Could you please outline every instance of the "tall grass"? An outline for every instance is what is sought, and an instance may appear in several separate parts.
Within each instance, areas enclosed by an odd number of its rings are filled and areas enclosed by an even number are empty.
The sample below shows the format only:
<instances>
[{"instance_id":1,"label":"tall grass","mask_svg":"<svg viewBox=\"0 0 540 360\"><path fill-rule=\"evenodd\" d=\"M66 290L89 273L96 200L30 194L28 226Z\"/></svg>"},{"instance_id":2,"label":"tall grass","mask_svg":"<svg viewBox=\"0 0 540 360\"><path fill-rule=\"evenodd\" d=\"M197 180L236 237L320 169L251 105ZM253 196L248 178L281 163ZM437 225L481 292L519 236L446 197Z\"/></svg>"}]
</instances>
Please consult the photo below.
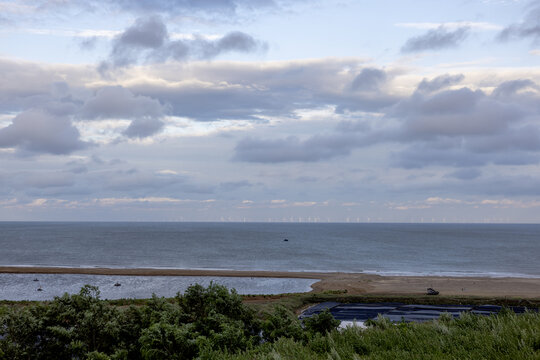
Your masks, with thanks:
<instances>
[{"instance_id":1,"label":"tall grass","mask_svg":"<svg viewBox=\"0 0 540 360\"><path fill-rule=\"evenodd\" d=\"M266 359L409 359L510 359L514 360L527 359L540 359L540 313L530 313L517 315L512 312L503 311L500 315L492 316L481 316L465 313L458 320L444 315L437 321L422 323L402 323L394 325L384 318L378 318L367 330L353 327L340 331L333 331L324 335L315 335L307 341L301 342L283 338L274 343L251 349L239 354L227 354L223 352L213 352L213 359L247 360Z\"/></svg>"}]
</instances>

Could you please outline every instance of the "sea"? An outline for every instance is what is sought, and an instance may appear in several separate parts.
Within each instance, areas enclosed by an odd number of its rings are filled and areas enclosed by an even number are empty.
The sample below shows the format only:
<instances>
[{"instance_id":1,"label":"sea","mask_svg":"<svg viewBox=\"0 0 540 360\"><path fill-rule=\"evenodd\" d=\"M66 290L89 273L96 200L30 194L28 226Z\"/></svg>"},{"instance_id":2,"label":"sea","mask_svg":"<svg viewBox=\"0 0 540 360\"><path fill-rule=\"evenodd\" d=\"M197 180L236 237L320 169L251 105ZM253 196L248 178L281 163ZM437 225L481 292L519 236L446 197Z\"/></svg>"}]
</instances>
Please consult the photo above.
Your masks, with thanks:
<instances>
[{"instance_id":1,"label":"sea","mask_svg":"<svg viewBox=\"0 0 540 360\"><path fill-rule=\"evenodd\" d=\"M352 272L387 275L516 277L525 278L540 278L540 224L408 224L386 223L294 223L162 222L0 222L0 266L38 266L79 267L206 269L326 272ZM8 284L19 284L13 275L3 274L0 278L0 299L7 298L11 288ZM299 285L287 284L292 290L287 292L305 291L313 281L308 279L297 279ZM243 293L255 293L247 285L249 279L239 278ZM269 287L257 289L258 293L284 292L280 285L273 289ZM60 286L67 286L65 280Z\"/></svg>"}]
</instances>

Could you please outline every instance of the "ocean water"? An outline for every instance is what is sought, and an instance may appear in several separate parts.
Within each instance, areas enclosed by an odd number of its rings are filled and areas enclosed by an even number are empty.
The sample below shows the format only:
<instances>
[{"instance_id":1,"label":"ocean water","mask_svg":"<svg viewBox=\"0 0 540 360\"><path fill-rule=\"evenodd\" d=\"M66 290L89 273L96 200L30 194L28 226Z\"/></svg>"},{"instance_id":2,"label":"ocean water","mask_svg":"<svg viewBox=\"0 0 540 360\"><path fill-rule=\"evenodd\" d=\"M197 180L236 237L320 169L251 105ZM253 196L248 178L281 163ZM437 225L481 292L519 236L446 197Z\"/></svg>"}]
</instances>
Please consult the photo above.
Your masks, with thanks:
<instances>
[{"instance_id":1,"label":"ocean water","mask_svg":"<svg viewBox=\"0 0 540 360\"><path fill-rule=\"evenodd\" d=\"M87 284L98 286L102 299L141 298L149 298L154 294L167 297L173 297L179 292L183 293L191 284L200 284L206 287L212 282L225 286L230 289L234 288L240 294L276 294L302 292L309 292L313 283L317 281L312 279L253 278L245 277L214 277L174 276L117 276L73 274L0 274L0 300L50 300L65 293L73 294L78 293L83 286ZM118 282L122 286L113 286ZM41 287L41 291L36 290Z\"/></svg>"},{"instance_id":2,"label":"ocean water","mask_svg":"<svg viewBox=\"0 0 540 360\"><path fill-rule=\"evenodd\" d=\"M357 272L403 275L424 275L540 277L540 225L468 224L376 224L268 223L116 223L112 222L64 223L40 222L0 222L0 265L88 267L214 269L300 271Z\"/></svg>"}]
</instances>

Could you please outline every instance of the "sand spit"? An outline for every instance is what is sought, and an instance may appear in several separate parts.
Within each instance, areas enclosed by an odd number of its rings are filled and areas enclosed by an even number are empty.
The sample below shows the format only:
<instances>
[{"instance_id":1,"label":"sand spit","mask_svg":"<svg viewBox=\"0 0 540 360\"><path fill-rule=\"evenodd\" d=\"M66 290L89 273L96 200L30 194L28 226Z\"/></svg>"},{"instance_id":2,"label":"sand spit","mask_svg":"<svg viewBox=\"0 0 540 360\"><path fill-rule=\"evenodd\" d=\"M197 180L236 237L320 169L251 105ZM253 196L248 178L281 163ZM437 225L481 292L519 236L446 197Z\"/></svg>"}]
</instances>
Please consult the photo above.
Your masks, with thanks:
<instances>
[{"instance_id":1,"label":"sand spit","mask_svg":"<svg viewBox=\"0 0 540 360\"><path fill-rule=\"evenodd\" d=\"M540 278L504 278L470 277L422 276L386 276L358 273L341 273L265 271L209 270L199 269L167 269L145 268L79 268L57 267L32 267L0 266L0 273L66 274L123 275L150 276L188 276L231 277L291 278L316 279L321 280L312 285L313 291L318 292L329 290L346 290L350 294L411 295L425 294L427 288L429 287L439 290L441 295L483 296L506 297L540 298Z\"/></svg>"}]
</instances>

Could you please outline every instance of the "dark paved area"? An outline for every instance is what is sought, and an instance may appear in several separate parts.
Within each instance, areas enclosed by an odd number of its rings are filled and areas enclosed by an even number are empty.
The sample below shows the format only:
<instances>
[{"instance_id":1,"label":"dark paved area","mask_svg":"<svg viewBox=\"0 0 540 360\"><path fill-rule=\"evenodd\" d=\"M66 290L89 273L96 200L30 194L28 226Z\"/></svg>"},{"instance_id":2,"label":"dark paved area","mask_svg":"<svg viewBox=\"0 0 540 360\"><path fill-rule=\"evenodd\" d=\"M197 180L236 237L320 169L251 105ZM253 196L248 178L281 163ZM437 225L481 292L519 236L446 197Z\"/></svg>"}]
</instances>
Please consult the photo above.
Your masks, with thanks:
<instances>
[{"instance_id":1,"label":"dark paved area","mask_svg":"<svg viewBox=\"0 0 540 360\"><path fill-rule=\"evenodd\" d=\"M492 305L414 305L398 303L350 303L325 302L316 305L307 309L300 315L300 319L312 316L328 309L336 319L344 321L364 321L375 318L380 314L394 322L407 321L422 322L432 320L439 318L442 313L448 313L455 317L459 317L462 312L469 312L480 315L489 315L498 313L503 307ZM526 311L526 307L510 307L509 309L517 313L522 313ZM539 309L529 309L535 311Z\"/></svg>"}]
</instances>

